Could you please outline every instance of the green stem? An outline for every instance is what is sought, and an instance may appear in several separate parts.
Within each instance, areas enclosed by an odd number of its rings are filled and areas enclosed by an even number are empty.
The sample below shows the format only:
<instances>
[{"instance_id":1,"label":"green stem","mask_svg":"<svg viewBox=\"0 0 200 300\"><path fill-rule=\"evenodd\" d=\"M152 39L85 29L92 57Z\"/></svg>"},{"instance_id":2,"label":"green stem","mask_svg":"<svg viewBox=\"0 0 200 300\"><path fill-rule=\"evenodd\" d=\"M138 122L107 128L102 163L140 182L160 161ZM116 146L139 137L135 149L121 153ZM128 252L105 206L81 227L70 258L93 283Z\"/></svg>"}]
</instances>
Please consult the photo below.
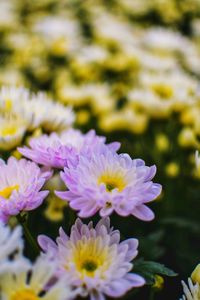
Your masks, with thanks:
<instances>
[{"instance_id":1,"label":"green stem","mask_svg":"<svg viewBox=\"0 0 200 300\"><path fill-rule=\"evenodd\" d=\"M23 216L19 214L16 217L19 223L23 228L24 234L28 242L37 255L40 253L40 249L37 243L30 232L27 226L27 225L26 221L25 216Z\"/></svg>"},{"instance_id":2,"label":"green stem","mask_svg":"<svg viewBox=\"0 0 200 300\"><path fill-rule=\"evenodd\" d=\"M154 300L155 292L153 288L151 288L150 293L150 295L149 300Z\"/></svg>"}]
</instances>

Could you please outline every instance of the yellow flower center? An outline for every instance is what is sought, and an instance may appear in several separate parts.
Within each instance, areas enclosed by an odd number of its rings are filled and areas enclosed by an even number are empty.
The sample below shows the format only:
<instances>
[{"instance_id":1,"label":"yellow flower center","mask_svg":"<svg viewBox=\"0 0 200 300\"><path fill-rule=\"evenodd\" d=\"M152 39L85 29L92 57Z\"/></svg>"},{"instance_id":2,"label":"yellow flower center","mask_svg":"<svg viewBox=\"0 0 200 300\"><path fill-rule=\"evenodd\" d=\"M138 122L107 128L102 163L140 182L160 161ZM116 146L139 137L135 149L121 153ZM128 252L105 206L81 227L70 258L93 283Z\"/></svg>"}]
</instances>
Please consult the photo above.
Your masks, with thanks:
<instances>
[{"instance_id":1,"label":"yellow flower center","mask_svg":"<svg viewBox=\"0 0 200 300\"><path fill-rule=\"evenodd\" d=\"M104 174L99 177L98 182L100 184L104 183L108 192L110 192L114 189L118 189L119 193L120 192L125 188L126 184L122 175L123 174L110 174L106 173L108 174Z\"/></svg>"},{"instance_id":2,"label":"yellow flower center","mask_svg":"<svg viewBox=\"0 0 200 300\"><path fill-rule=\"evenodd\" d=\"M17 129L16 124L14 125L8 125L0 129L0 134L4 137L10 135L15 135L17 131Z\"/></svg>"},{"instance_id":3,"label":"yellow flower center","mask_svg":"<svg viewBox=\"0 0 200 300\"><path fill-rule=\"evenodd\" d=\"M27 289L23 289L25 290L21 290L16 292L11 296L10 300L38 300L41 298L37 297L37 296L34 291Z\"/></svg>"},{"instance_id":4,"label":"yellow flower center","mask_svg":"<svg viewBox=\"0 0 200 300\"><path fill-rule=\"evenodd\" d=\"M173 90L171 86L162 84L153 84L151 87L154 92L159 96L162 98L168 99L172 97L173 95Z\"/></svg>"},{"instance_id":5,"label":"yellow flower center","mask_svg":"<svg viewBox=\"0 0 200 300\"><path fill-rule=\"evenodd\" d=\"M51 221L61 221L63 219L64 215L64 210L67 205L67 202L62 201L61 199L53 195L50 195L48 198L48 205L45 211L45 216Z\"/></svg>"},{"instance_id":6,"label":"yellow flower center","mask_svg":"<svg viewBox=\"0 0 200 300\"><path fill-rule=\"evenodd\" d=\"M73 259L82 280L85 276L94 277L95 273L95 271L101 267L102 269L103 265L107 270L109 262L107 256L108 258L108 248L103 248L102 250L101 240L99 239L93 239L91 238L85 242L82 240L78 241L74 250L74 259Z\"/></svg>"},{"instance_id":7,"label":"yellow flower center","mask_svg":"<svg viewBox=\"0 0 200 300\"><path fill-rule=\"evenodd\" d=\"M19 185L13 185L15 186L10 186L5 188L1 190L0 191L0 196L7 199L9 198L14 190L18 190L17 191L19 190Z\"/></svg>"},{"instance_id":8,"label":"yellow flower center","mask_svg":"<svg viewBox=\"0 0 200 300\"><path fill-rule=\"evenodd\" d=\"M12 102L12 100L10 99L6 99L5 102L5 110L6 112L10 112L12 109L12 105L13 107Z\"/></svg>"}]
</instances>

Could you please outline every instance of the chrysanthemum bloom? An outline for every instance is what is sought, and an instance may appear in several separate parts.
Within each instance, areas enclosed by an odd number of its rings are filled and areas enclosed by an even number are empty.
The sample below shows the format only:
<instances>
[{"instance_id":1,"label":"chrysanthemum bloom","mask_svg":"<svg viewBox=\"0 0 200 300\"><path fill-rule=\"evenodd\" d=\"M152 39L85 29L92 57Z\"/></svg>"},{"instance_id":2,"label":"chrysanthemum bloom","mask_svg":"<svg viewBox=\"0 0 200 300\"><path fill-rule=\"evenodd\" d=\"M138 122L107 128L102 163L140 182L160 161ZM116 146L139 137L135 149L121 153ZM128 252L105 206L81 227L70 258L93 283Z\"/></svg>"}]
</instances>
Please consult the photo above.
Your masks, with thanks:
<instances>
[{"instance_id":1,"label":"chrysanthemum bloom","mask_svg":"<svg viewBox=\"0 0 200 300\"><path fill-rule=\"evenodd\" d=\"M31 95L30 100L25 103L23 108L26 114L31 113L32 117L31 128L33 129L39 126L43 127L47 132L56 131L60 131L69 128L73 124L75 117L74 113L71 108L72 107L67 107L57 102L50 99L43 93L40 93Z\"/></svg>"},{"instance_id":2,"label":"chrysanthemum bloom","mask_svg":"<svg viewBox=\"0 0 200 300\"><path fill-rule=\"evenodd\" d=\"M3 221L7 221L10 216L19 214L22 211L29 211L34 209L41 205L44 199L47 195L49 191L40 191L44 184L51 174L50 172L42 172L41 170L35 163L22 159L18 161L14 157L10 157L7 162L7 164L1 160L0 163L0 219Z\"/></svg>"},{"instance_id":3,"label":"chrysanthemum bloom","mask_svg":"<svg viewBox=\"0 0 200 300\"><path fill-rule=\"evenodd\" d=\"M105 144L105 138L96 135L95 131L91 130L87 134L83 134L78 130L70 129L65 131L60 135L53 133L49 135L43 135L39 137L31 139L29 144L30 148L26 147L22 148L19 148L20 153L21 153L26 157L41 165L48 166L56 168L62 168L66 166L73 165L73 166L77 164L80 154L89 156L97 147ZM107 146L114 151L118 150L119 146L119 143L112 143Z\"/></svg>"},{"instance_id":4,"label":"chrysanthemum bloom","mask_svg":"<svg viewBox=\"0 0 200 300\"><path fill-rule=\"evenodd\" d=\"M93 216L99 210L102 217L110 215L113 211L122 216L133 215L138 218L145 221L151 221L154 217L154 213L145 205L149 202L154 200L161 193L161 184L153 183L152 180L156 172L156 167L154 166L149 167L145 165L144 161L140 159L136 159L132 160L128 154L120 154L114 153L104 148L104 152L99 154L98 151L94 153L91 159L88 159L87 156L81 156L79 164L76 168L65 168L63 173L61 171L61 177L68 189L68 191L60 192L56 192L56 195L69 202L71 208L79 211L79 217L88 217Z\"/></svg>"},{"instance_id":5,"label":"chrysanthemum bloom","mask_svg":"<svg viewBox=\"0 0 200 300\"><path fill-rule=\"evenodd\" d=\"M18 114L21 105L23 105L23 103L29 99L30 95L28 90L24 88L20 87L15 87L3 86L0 90L0 109L1 113L8 114L14 114L14 115Z\"/></svg>"},{"instance_id":6,"label":"chrysanthemum bloom","mask_svg":"<svg viewBox=\"0 0 200 300\"><path fill-rule=\"evenodd\" d=\"M29 265L28 261L24 258L22 253L23 249L22 229L18 226L11 232L10 227L0 222L0 274L4 273L5 272L18 272L18 268L24 269L28 269L26 268L30 266Z\"/></svg>"},{"instance_id":7,"label":"chrysanthemum bloom","mask_svg":"<svg viewBox=\"0 0 200 300\"><path fill-rule=\"evenodd\" d=\"M57 244L47 237L45 236L39 236L38 241L43 250L50 256L52 261L56 261L58 270L57 271L58 278L62 277L65 274L70 275L72 286L79 288L81 288L80 295L85 296L90 295L92 300L101 300L105 299L105 295L113 297L120 297L132 288L142 286L145 282L143 278L138 275L131 273L127 273L133 268L132 260L137 254L138 240L134 239L129 239L120 243L120 234L118 230L113 230L110 226L110 221L108 217L99 221L94 229L92 221L87 225L83 224L79 218L72 228L69 238L65 233L61 227L60 232L60 236L56 239Z\"/></svg>"},{"instance_id":8,"label":"chrysanthemum bloom","mask_svg":"<svg viewBox=\"0 0 200 300\"><path fill-rule=\"evenodd\" d=\"M0 275L0 284L1 290L0 294L2 300L37 300L41 299L46 300L64 300L73 299L74 295L69 286L64 280L60 281L53 285L46 291L46 287L53 275L55 271L55 266L53 263L51 264L42 256L37 259L37 260L30 270L26 271L22 270L17 275L10 272ZM31 276L29 275L31 270Z\"/></svg>"},{"instance_id":9,"label":"chrysanthemum bloom","mask_svg":"<svg viewBox=\"0 0 200 300\"><path fill-rule=\"evenodd\" d=\"M63 130L70 127L74 121L75 117L74 113L71 108L72 107L67 107L50 99L43 93L34 94L29 92L30 91L21 87L2 87L0 90L0 112L4 114L13 116L17 117L26 123L27 127L32 130L40 126L49 131L59 130Z\"/></svg>"},{"instance_id":10,"label":"chrysanthemum bloom","mask_svg":"<svg viewBox=\"0 0 200 300\"><path fill-rule=\"evenodd\" d=\"M183 290L184 294L180 300L199 300L200 298L200 289L198 281L197 283L193 283L190 277L188 280L188 285L183 281L182 280Z\"/></svg>"},{"instance_id":11,"label":"chrysanthemum bloom","mask_svg":"<svg viewBox=\"0 0 200 300\"><path fill-rule=\"evenodd\" d=\"M188 278L188 285L183 281L181 282L183 287L184 294L182 298L179 300L199 300L200 298L200 285L199 287L200 281L200 264L198 264L194 270L191 275L191 278Z\"/></svg>"},{"instance_id":12,"label":"chrysanthemum bloom","mask_svg":"<svg viewBox=\"0 0 200 300\"><path fill-rule=\"evenodd\" d=\"M43 135L39 137L33 138L30 140L29 144L30 148L26 147L22 148L18 148L19 152L28 158L39 164L56 168L62 168L67 165L67 162L69 162L71 157L74 161L76 158L76 152L71 146L63 145L59 137L56 133L53 133L48 136L49 135Z\"/></svg>"},{"instance_id":13,"label":"chrysanthemum bloom","mask_svg":"<svg viewBox=\"0 0 200 300\"><path fill-rule=\"evenodd\" d=\"M10 150L14 148L20 144L23 138L27 128L26 129L26 125L24 122L17 119L11 118L4 118L0 117L0 149L3 150Z\"/></svg>"}]
</instances>

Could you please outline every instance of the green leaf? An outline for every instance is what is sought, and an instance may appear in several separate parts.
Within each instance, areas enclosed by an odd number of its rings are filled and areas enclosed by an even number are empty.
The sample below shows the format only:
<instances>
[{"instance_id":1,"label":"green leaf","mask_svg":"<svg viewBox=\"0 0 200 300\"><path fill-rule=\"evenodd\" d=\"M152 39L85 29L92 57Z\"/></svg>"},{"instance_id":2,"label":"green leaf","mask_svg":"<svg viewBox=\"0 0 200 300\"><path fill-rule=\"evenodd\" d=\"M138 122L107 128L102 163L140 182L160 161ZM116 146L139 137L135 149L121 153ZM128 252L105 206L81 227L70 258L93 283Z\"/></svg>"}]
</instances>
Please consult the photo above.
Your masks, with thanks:
<instances>
[{"instance_id":1,"label":"green leaf","mask_svg":"<svg viewBox=\"0 0 200 300\"><path fill-rule=\"evenodd\" d=\"M170 277L177 276L177 273L176 273L172 270L162 264L156 262L150 261L145 261L142 259L138 259L140 260L135 261L134 266L134 272L142 276L146 279L146 283L150 285L154 284L155 280L155 275L160 274L158 275L168 276Z\"/></svg>"}]
</instances>

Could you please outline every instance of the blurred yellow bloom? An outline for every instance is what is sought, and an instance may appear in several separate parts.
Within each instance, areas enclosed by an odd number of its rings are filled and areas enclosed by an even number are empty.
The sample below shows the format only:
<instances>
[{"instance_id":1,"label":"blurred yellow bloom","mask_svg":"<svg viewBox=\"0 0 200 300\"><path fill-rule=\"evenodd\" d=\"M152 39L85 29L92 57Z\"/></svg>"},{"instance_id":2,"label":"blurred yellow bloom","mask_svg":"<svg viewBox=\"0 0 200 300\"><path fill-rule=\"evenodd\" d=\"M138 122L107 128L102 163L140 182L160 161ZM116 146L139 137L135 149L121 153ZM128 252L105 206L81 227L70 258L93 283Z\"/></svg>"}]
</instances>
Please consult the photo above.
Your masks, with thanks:
<instances>
[{"instance_id":1,"label":"blurred yellow bloom","mask_svg":"<svg viewBox=\"0 0 200 300\"><path fill-rule=\"evenodd\" d=\"M180 11L177 6L175 1L173 0L153 0L152 3L152 7L154 8L164 21L165 22L170 24L171 23L177 22L181 17L181 15Z\"/></svg>"},{"instance_id":2,"label":"blurred yellow bloom","mask_svg":"<svg viewBox=\"0 0 200 300\"><path fill-rule=\"evenodd\" d=\"M22 155L18 150L14 150L11 154L13 156L18 159L21 159Z\"/></svg>"},{"instance_id":3,"label":"blurred yellow bloom","mask_svg":"<svg viewBox=\"0 0 200 300\"><path fill-rule=\"evenodd\" d=\"M99 125L101 129L107 132L111 132L115 130L127 130L133 133L138 134L143 134L146 129L148 122L148 121L147 117L143 114L134 112L129 109L123 109L125 110L112 112L101 116L99 120Z\"/></svg>"},{"instance_id":4,"label":"blurred yellow bloom","mask_svg":"<svg viewBox=\"0 0 200 300\"><path fill-rule=\"evenodd\" d=\"M179 174L180 170L180 166L175 162L169 162L171 163L167 164L166 169L165 167L166 174L170 177L177 177Z\"/></svg>"},{"instance_id":5,"label":"blurred yellow bloom","mask_svg":"<svg viewBox=\"0 0 200 300\"><path fill-rule=\"evenodd\" d=\"M195 134L194 132L195 131L188 127L184 127L186 128L183 128L178 137L178 141L180 146L185 147L193 147L197 148L199 144Z\"/></svg>"},{"instance_id":6,"label":"blurred yellow bloom","mask_svg":"<svg viewBox=\"0 0 200 300\"><path fill-rule=\"evenodd\" d=\"M80 110L80 111L76 113L76 121L78 125L82 125L86 124L89 120L90 119L90 115L89 111L85 110Z\"/></svg>"},{"instance_id":7,"label":"blurred yellow bloom","mask_svg":"<svg viewBox=\"0 0 200 300\"><path fill-rule=\"evenodd\" d=\"M170 85L166 85L159 83L157 84L153 84L151 87L154 92L159 96L162 98L168 99L172 97L174 92L173 93L173 89Z\"/></svg>"},{"instance_id":8,"label":"blurred yellow bloom","mask_svg":"<svg viewBox=\"0 0 200 300\"><path fill-rule=\"evenodd\" d=\"M62 200L54 195L55 194L52 194L48 196L47 201L47 208L46 208L44 213L46 218L50 220L50 221L57 222L62 221L64 216L64 209L67 205L67 202Z\"/></svg>"},{"instance_id":9,"label":"blurred yellow bloom","mask_svg":"<svg viewBox=\"0 0 200 300\"><path fill-rule=\"evenodd\" d=\"M164 278L161 276L156 274L154 278L155 280L155 282L152 287L155 289L160 290L163 288L164 284Z\"/></svg>"},{"instance_id":10,"label":"blurred yellow bloom","mask_svg":"<svg viewBox=\"0 0 200 300\"><path fill-rule=\"evenodd\" d=\"M67 202L62 200L55 195L54 192L56 190L64 190L65 188L64 184L61 179L59 175L60 174L56 174L46 183L45 188L46 190L47 188L50 192L49 196L47 198L47 202L46 200L47 206L44 212L45 217L51 221L56 222L58 222L62 220L64 216L64 209L67 205Z\"/></svg>"},{"instance_id":11,"label":"blurred yellow bloom","mask_svg":"<svg viewBox=\"0 0 200 300\"><path fill-rule=\"evenodd\" d=\"M63 102L65 104L69 104L74 106L75 107L80 107L86 105L90 100L87 94L85 94L81 88L73 85L64 85L58 89L57 92L58 97L62 103Z\"/></svg>"},{"instance_id":12,"label":"blurred yellow bloom","mask_svg":"<svg viewBox=\"0 0 200 300\"><path fill-rule=\"evenodd\" d=\"M60 39L57 39L52 43L51 48L50 50L52 54L59 57L60 56L66 56L67 54L68 47L67 40L62 37L58 38Z\"/></svg>"},{"instance_id":13,"label":"blurred yellow bloom","mask_svg":"<svg viewBox=\"0 0 200 300\"><path fill-rule=\"evenodd\" d=\"M158 134L156 137L155 144L156 142L156 147L157 147L159 151L164 152L168 151L170 144L169 140L167 136L168 135L162 134Z\"/></svg>"}]
</instances>

